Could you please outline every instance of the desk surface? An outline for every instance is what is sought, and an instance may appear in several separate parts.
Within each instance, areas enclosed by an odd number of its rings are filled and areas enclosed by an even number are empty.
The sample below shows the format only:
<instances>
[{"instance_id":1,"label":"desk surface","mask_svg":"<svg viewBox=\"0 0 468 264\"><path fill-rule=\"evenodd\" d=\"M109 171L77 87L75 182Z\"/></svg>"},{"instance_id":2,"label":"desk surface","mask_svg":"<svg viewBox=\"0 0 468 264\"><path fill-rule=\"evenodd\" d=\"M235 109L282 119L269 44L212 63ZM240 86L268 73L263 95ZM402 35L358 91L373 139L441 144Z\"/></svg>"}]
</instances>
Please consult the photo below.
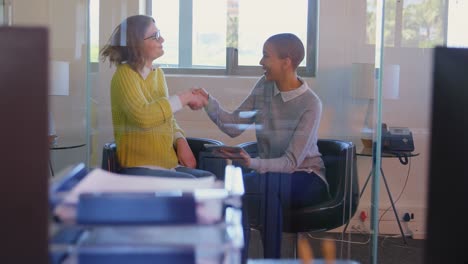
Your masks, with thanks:
<instances>
[{"instance_id":1,"label":"desk surface","mask_svg":"<svg viewBox=\"0 0 468 264\"><path fill-rule=\"evenodd\" d=\"M371 148L363 148L355 153L358 156L363 156L372 157L373 155L373 149ZM395 154L391 153L382 152L381 155L382 158L397 158L399 157ZM419 155L419 153L411 152L402 152L402 154L406 154L409 157L414 157Z\"/></svg>"}]
</instances>

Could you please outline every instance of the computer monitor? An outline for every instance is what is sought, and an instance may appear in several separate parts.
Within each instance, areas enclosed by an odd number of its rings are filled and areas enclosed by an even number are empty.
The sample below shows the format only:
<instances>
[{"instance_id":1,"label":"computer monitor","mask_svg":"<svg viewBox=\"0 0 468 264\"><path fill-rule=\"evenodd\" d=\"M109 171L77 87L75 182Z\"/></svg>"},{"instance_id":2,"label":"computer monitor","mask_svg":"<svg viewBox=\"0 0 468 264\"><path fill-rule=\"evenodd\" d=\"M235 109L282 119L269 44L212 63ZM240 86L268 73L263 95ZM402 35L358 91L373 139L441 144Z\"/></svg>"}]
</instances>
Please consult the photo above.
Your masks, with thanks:
<instances>
[{"instance_id":1,"label":"computer monitor","mask_svg":"<svg viewBox=\"0 0 468 264\"><path fill-rule=\"evenodd\" d=\"M426 226L426 238L423 263L453 263L468 264L468 259L468 218L466 214L468 210L468 81L468 49L456 48L438 47L434 49L432 95L432 113L430 145L428 196Z\"/></svg>"}]
</instances>

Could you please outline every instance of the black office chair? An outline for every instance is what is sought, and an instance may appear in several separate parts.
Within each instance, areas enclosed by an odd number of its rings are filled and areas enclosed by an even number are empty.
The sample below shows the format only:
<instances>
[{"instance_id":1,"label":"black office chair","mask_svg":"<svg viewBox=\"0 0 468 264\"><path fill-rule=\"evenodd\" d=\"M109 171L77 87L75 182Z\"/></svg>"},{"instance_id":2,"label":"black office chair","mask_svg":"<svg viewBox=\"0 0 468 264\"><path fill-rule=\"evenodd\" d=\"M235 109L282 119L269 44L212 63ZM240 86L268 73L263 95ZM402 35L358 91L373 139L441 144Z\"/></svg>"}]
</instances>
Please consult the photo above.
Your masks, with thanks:
<instances>
[{"instance_id":1,"label":"black office chair","mask_svg":"<svg viewBox=\"0 0 468 264\"><path fill-rule=\"evenodd\" d=\"M204 153L206 149L204 145L206 144L223 145L224 145L224 143L220 141L212 139L205 138L191 137L186 137L187 141L194 155L197 162L197 169L211 171L208 164L203 160L203 156L202 153Z\"/></svg>"},{"instance_id":2,"label":"black office chair","mask_svg":"<svg viewBox=\"0 0 468 264\"><path fill-rule=\"evenodd\" d=\"M350 142L328 139L319 139L317 143L326 167L326 177L329 184L331 199L316 205L292 210L288 205L287 198L282 201L283 215L283 232L289 233L293 233L326 231L339 227L348 223L355 213L357 209L359 201L359 192L356 155L355 145ZM263 194L258 191L262 190L265 183L264 177L256 177L259 178L251 182L246 182L245 206L247 207L250 226L263 232L262 220L264 216L258 213L264 205ZM258 151L256 142L248 142L238 145L245 149L252 157L258 157Z\"/></svg>"},{"instance_id":3,"label":"black office chair","mask_svg":"<svg viewBox=\"0 0 468 264\"><path fill-rule=\"evenodd\" d=\"M206 150L204 146L206 144L225 145L221 141L205 138L186 137L186 139L197 161L197 169L206 170L214 173L210 168L209 164L202 159L203 157L201 153ZM108 171L113 172L118 172L121 168L118 162L117 153L117 147L115 142L110 142L103 145L103 152L101 168Z\"/></svg>"},{"instance_id":4,"label":"black office chair","mask_svg":"<svg viewBox=\"0 0 468 264\"><path fill-rule=\"evenodd\" d=\"M284 232L293 233L316 231L327 231L339 227L348 223L355 213L357 209L359 201L359 191L356 154L354 143L337 140L323 139L319 139L317 143L326 167L326 177L329 184L331 199L320 204L294 210L289 210L289 219L286 218L283 226Z\"/></svg>"},{"instance_id":5,"label":"black office chair","mask_svg":"<svg viewBox=\"0 0 468 264\"><path fill-rule=\"evenodd\" d=\"M121 168L118 161L117 156L117 148L116 144L113 140L112 142L105 143L103 147L102 159L101 168L108 171L113 172L118 172Z\"/></svg>"}]
</instances>

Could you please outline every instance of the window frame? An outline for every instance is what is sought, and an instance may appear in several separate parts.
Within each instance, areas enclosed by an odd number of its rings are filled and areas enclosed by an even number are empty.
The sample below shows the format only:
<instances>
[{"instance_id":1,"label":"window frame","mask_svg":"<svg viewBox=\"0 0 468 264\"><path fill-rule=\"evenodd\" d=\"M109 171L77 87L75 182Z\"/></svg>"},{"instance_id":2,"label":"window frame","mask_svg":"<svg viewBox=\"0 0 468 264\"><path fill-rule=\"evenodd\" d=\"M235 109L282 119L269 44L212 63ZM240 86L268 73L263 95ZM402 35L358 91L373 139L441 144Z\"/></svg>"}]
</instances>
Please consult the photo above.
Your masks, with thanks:
<instances>
[{"instance_id":1,"label":"window frame","mask_svg":"<svg viewBox=\"0 0 468 264\"><path fill-rule=\"evenodd\" d=\"M203 67L191 68L192 64L192 20L193 0L179 0L179 44L179 67L165 67L161 66L165 73L170 74L216 75L251 76L257 76L263 74L262 66L242 66L238 65L238 55L237 48L226 47L226 64L225 68L210 68L209 66ZM315 77L317 69L318 35L318 28L319 22L318 18L319 0L307 0L308 4L307 31L307 43L305 43L306 61L306 66L300 66L297 70L298 74L304 77ZM146 14L152 16L152 0L146 0Z\"/></svg>"}]
</instances>

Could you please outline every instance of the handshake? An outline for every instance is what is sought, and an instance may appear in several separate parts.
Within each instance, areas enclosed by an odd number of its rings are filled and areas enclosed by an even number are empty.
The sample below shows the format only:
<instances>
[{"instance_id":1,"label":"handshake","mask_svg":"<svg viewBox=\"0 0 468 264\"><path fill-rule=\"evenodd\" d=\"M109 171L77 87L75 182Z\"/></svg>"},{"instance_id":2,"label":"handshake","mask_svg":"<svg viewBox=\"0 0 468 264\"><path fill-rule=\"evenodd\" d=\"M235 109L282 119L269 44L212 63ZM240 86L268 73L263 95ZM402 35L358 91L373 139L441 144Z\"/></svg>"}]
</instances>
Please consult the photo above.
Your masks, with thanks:
<instances>
[{"instance_id":1,"label":"handshake","mask_svg":"<svg viewBox=\"0 0 468 264\"><path fill-rule=\"evenodd\" d=\"M188 106L193 110L198 110L202 108L208 104L208 100L209 96L205 89L201 88L193 88L188 90L187 90L178 94L179 97L183 106L187 105Z\"/></svg>"}]
</instances>

